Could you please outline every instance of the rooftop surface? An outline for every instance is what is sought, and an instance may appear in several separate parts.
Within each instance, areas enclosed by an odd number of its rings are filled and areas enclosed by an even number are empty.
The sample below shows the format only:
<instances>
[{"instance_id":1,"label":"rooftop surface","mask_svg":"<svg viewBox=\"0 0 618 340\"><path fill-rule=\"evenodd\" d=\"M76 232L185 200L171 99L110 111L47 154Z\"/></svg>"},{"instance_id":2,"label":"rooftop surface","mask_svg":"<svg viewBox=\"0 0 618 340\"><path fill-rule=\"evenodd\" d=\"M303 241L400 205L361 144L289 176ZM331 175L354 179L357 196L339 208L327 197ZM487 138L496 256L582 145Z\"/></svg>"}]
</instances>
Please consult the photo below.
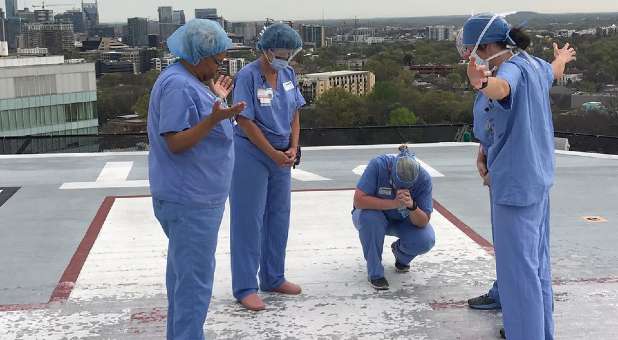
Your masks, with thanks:
<instances>
[{"instance_id":1,"label":"rooftop surface","mask_svg":"<svg viewBox=\"0 0 618 340\"><path fill-rule=\"evenodd\" d=\"M396 152L396 145L349 147L316 147L303 150L303 164L293 175L292 219L287 258L287 278L302 285L305 291L299 298L264 294L269 310L257 314L244 311L231 296L229 249L229 215L225 216L219 237L214 293L206 326L208 339L496 339L501 321L500 313L472 311L465 306L465 299L485 293L495 276L487 189L482 186L475 167L477 145L465 142L411 145L433 177L435 209L431 222L437 233L436 247L429 253L414 260L410 274L395 274L389 238L385 241L384 262L391 290L377 293L368 284L358 236L350 218L353 190L366 162L378 154ZM153 215L147 183L147 153L105 153L93 154L0 155L0 339L160 339L164 338L166 307L164 279L166 240ZM557 339L615 339L618 308L618 208L618 156L557 151L557 178L552 194L552 253L556 311Z\"/></svg>"},{"instance_id":2,"label":"rooftop surface","mask_svg":"<svg viewBox=\"0 0 618 340\"><path fill-rule=\"evenodd\" d=\"M328 77L345 76L349 75L364 74L368 72L366 71L331 71L333 72L314 73L306 74L303 76L312 77Z\"/></svg>"}]
</instances>

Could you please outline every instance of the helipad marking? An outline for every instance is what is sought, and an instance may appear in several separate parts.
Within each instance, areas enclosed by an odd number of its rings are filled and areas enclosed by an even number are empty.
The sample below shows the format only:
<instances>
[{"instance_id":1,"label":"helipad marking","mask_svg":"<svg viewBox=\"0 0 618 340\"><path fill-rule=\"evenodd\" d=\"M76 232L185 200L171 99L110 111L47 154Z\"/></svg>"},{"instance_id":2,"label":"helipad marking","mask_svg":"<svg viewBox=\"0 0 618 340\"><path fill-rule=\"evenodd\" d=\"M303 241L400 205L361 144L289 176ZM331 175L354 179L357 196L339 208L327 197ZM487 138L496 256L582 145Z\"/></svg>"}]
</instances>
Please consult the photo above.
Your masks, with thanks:
<instances>
[{"instance_id":1,"label":"helipad marking","mask_svg":"<svg viewBox=\"0 0 618 340\"><path fill-rule=\"evenodd\" d=\"M4 205L20 188L18 187L4 187L0 188L0 207Z\"/></svg>"},{"instance_id":2,"label":"helipad marking","mask_svg":"<svg viewBox=\"0 0 618 340\"><path fill-rule=\"evenodd\" d=\"M59 188L62 190L98 189L111 188L132 188L149 187L149 180L127 180L127 179L134 164L131 160L130 162L107 162L95 182L75 182L65 183Z\"/></svg>"},{"instance_id":3,"label":"helipad marking","mask_svg":"<svg viewBox=\"0 0 618 340\"><path fill-rule=\"evenodd\" d=\"M98 177L96 181L99 182L113 182L126 181L128 177L133 166L134 162L130 161L131 162L107 162Z\"/></svg>"},{"instance_id":4,"label":"helipad marking","mask_svg":"<svg viewBox=\"0 0 618 340\"><path fill-rule=\"evenodd\" d=\"M298 169L292 169L292 178L301 181L305 182L322 181L331 181L331 179L306 171Z\"/></svg>"},{"instance_id":5,"label":"helipad marking","mask_svg":"<svg viewBox=\"0 0 618 340\"><path fill-rule=\"evenodd\" d=\"M117 198L83 267L69 300L80 303L103 299L112 301L149 298L164 294L165 261L167 241L161 228L153 215L151 197L138 198ZM287 269L291 279L312 287L307 297L318 301L323 295L364 293L371 292L365 284L365 267L357 232L351 222L350 207L353 191L336 191L332 192L293 192L292 224L288 246ZM436 232L437 245L429 254L414 259L417 270L409 279L417 285L426 285L427 281L441 275L463 278L474 266L467 267L465 263L483 266L484 261L493 262L491 255L436 211L432 216L432 224ZM215 291L215 299L230 299L231 281L229 266L229 213L226 209L219 237ZM444 264L442 272L428 270L433 265L450 262L454 259L463 267L459 268ZM384 264L387 268L391 261L390 242L385 241ZM324 278L328 278L330 289L321 289ZM420 302L418 308L429 307ZM226 318L222 315L214 317Z\"/></svg>"}]
</instances>

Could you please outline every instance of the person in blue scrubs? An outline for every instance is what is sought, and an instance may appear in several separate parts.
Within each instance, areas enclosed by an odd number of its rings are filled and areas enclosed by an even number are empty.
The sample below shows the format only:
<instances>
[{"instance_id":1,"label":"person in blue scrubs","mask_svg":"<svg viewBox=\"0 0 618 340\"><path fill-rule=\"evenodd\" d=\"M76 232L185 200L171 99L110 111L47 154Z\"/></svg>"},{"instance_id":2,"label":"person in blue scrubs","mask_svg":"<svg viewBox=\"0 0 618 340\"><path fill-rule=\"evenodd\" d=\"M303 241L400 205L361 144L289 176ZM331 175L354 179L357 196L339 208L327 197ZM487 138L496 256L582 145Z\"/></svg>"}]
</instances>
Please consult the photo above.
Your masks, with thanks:
<instances>
[{"instance_id":1,"label":"person in blue scrubs","mask_svg":"<svg viewBox=\"0 0 618 340\"><path fill-rule=\"evenodd\" d=\"M234 297L246 308L253 311L263 310L266 306L258 294L258 281L256 276L259 268L259 290L294 295L301 294L301 287L286 280L284 273L285 257L290 219L291 189L291 168L295 163L299 142L300 124L299 109L306 104L300 92L295 72L288 64L303 46L298 33L286 24L272 24L262 33L257 46L262 53L260 58L244 67L236 76L233 102L246 102L247 106L239 115L235 135L236 159L230 196L231 218L231 245L232 285Z\"/></svg>"},{"instance_id":2,"label":"person in blue scrubs","mask_svg":"<svg viewBox=\"0 0 618 340\"><path fill-rule=\"evenodd\" d=\"M399 155L382 155L371 160L358 183L354 197L353 223L358 232L367 266L369 283L377 290L388 290L389 284L385 277L382 261L383 244L386 235L394 236L399 239L391 244L391 249L395 258L395 271L402 273L409 272L411 261L418 256L429 252L435 244L435 232L429 223L433 209L431 176L420 165L407 146L402 145Z\"/></svg>"},{"instance_id":3,"label":"person in blue scrubs","mask_svg":"<svg viewBox=\"0 0 618 340\"><path fill-rule=\"evenodd\" d=\"M218 233L230 187L234 160L232 118L244 109L244 103L239 103L228 109L222 100L231 92L231 81L219 81L210 88L203 82L212 82L225 55L225 51L233 44L220 26L213 21L195 19L180 28L168 39L168 49L181 60L170 66L160 75L152 89L148 117L148 134L150 143L149 164L149 178L155 215L168 239L166 282L168 302L167 340L195 340L204 339L203 329L211 297L215 264L215 254Z\"/></svg>"},{"instance_id":4,"label":"person in blue scrubs","mask_svg":"<svg viewBox=\"0 0 618 340\"><path fill-rule=\"evenodd\" d=\"M487 173L481 173L490 188L493 232L499 299L502 308L504 325L501 335L512 340L527 340L554 339L553 305L549 238L550 204L549 195L554 179L554 136L549 91L554 81L563 75L566 64L575 59L575 51L567 44L561 49L554 43L554 61L550 64L525 52L531 40L521 29L513 28L502 18L496 15L481 14L470 18L464 25L460 52L464 58L469 58L467 73L471 85L479 91L474 105L475 131L481 142L483 155L479 158L486 157Z\"/></svg>"}]
</instances>

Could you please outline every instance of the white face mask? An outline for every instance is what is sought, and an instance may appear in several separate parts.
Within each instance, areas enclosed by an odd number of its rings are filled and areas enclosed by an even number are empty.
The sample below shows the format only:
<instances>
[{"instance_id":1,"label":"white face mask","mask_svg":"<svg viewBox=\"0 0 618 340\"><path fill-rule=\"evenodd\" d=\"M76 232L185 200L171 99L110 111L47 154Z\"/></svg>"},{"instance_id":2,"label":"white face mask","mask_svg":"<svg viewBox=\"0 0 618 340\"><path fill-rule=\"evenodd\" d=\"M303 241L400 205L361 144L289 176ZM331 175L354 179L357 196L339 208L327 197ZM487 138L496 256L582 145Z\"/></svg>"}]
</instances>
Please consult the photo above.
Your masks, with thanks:
<instances>
[{"instance_id":1,"label":"white face mask","mask_svg":"<svg viewBox=\"0 0 618 340\"><path fill-rule=\"evenodd\" d=\"M476 64L479 65L486 65L491 72L495 71L497 68L497 66L492 67L494 68L489 69L490 65L490 61L498 57L508 53L511 53L513 51L510 49L505 49L485 59L481 58L476 52L473 52L472 56L477 59L476 60Z\"/></svg>"}]
</instances>

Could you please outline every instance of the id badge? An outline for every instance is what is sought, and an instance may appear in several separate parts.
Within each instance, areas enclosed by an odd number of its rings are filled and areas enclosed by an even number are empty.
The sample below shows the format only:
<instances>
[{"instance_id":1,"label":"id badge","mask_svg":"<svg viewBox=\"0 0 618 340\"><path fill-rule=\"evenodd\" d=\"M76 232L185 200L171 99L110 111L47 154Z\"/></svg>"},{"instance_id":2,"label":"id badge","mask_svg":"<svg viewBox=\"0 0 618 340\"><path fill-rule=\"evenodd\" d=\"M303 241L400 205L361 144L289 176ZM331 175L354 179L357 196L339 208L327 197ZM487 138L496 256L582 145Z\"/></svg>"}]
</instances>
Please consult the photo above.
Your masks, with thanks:
<instances>
[{"instance_id":1,"label":"id badge","mask_svg":"<svg viewBox=\"0 0 618 340\"><path fill-rule=\"evenodd\" d=\"M283 84L284 89L287 93L288 92L294 89L295 87L292 81L289 81L284 83Z\"/></svg>"},{"instance_id":2,"label":"id badge","mask_svg":"<svg viewBox=\"0 0 618 340\"><path fill-rule=\"evenodd\" d=\"M273 92L272 88L265 88L267 89L260 88L257 92L257 97L259 101L261 106L271 106L273 97Z\"/></svg>"},{"instance_id":3,"label":"id badge","mask_svg":"<svg viewBox=\"0 0 618 340\"><path fill-rule=\"evenodd\" d=\"M386 187L382 187L380 188L379 189L378 194L381 196L392 196L392 188Z\"/></svg>"}]
</instances>

